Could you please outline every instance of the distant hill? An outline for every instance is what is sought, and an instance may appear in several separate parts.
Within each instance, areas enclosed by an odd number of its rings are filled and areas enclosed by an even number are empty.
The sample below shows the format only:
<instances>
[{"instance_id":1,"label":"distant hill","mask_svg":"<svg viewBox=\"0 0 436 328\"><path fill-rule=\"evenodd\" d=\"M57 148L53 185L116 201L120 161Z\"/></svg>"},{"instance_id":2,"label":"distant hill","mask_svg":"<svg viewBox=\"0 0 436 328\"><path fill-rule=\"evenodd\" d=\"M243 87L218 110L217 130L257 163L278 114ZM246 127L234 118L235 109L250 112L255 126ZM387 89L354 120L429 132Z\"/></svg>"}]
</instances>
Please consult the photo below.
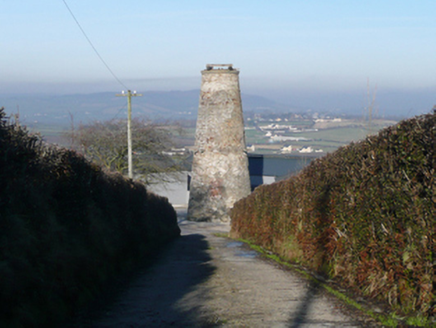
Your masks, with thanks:
<instances>
[{"instance_id":1,"label":"distant hill","mask_svg":"<svg viewBox=\"0 0 436 328\"><path fill-rule=\"evenodd\" d=\"M116 92L106 92L102 93L80 94L54 96L50 95L0 95L0 107L5 107L7 114L19 112L22 120L29 124L37 123L49 123L68 124L70 112L76 122L86 122L96 120L105 120L125 117L127 112L127 98L115 96ZM161 118L182 119L196 119L200 91L195 89L190 91L158 91L142 92L143 96L132 98L132 111L134 116L140 116L152 119ZM291 110L290 106L284 105L263 97L253 95L241 94L244 112L282 112Z\"/></svg>"}]
</instances>

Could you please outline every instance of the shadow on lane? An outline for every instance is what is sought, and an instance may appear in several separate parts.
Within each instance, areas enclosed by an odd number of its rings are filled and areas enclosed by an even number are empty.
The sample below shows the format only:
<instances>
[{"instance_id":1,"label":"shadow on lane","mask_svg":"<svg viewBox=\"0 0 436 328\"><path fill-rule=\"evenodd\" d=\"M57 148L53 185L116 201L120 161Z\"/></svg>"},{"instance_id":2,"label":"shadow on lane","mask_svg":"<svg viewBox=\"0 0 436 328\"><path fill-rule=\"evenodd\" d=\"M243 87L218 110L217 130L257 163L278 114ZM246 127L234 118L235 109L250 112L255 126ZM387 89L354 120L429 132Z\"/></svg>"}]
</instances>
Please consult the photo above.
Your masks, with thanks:
<instances>
[{"instance_id":1,"label":"shadow on lane","mask_svg":"<svg viewBox=\"0 0 436 328\"><path fill-rule=\"evenodd\" d=\"M216 267L210 263L211 258L207 252L209 245L204 235L198 234L187 234L174 241L158 254L133 276L128 279L117 291L112 291L103 297L109 300L101 304L66 327L164 327L214 327L218 326L214 321L213 314L204 312L201 308L208 296L208 291L197 287L214 273Z\"/></svg>"},{"instance_id":2,"label":"shadow on lane","mask_svg":"<svg viewBox=\"0 0 436 328\"><path fill-rule=\"evenodd\" d=\"M298 308L296 312L292 313L291 317L288 322L290 328L298 328L306 325L311 322L308 316L312 304L317 295L320 291L321 286L317 283L313 281L310 281L304 299L302 299Z\"/></svg>"}]
</instances>

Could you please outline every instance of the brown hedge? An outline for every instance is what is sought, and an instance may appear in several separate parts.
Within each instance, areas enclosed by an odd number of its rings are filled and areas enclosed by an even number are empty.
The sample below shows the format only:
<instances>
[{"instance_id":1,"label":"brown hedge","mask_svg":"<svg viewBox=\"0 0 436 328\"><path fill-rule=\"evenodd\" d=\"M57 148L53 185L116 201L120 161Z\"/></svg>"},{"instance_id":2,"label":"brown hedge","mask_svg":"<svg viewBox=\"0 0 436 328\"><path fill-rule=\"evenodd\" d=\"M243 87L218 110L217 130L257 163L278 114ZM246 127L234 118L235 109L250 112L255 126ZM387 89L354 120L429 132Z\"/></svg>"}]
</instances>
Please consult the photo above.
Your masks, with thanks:
<instances>
[{"instance_id":1,"label":"brown hedge","mask_svg":"<svg viewBox=\"0 0 436 328\"><path fill-rule=\"evenodd\" d=\"M24 128L7 120L4 110L0 109L0 302L0 327L42 327L51 326L67 317L97 294L108 279L131 268L142 258L157 248L180 234L175 211L166 198L149 193L142 184L125 178L118 174L106 173L99 167L90 163L82 156L70 150L50 148L44 145L39 137L31 134Z\"/></svg>"},{"instance_id":2,"label":"brown hedge","mask_svg":"<svg viewBox=\"0 0 436 328\"><path fill-rule=\"evenodd\" d=\"M436 112L404 121L358 143L353 143L313 162L300 173L284 181L259 187L250 195L236 203L232 212L232 235L250 240L290 260L306 265L372 297L386 300L395 309L410 313L415 312L427 316L435 316L435 307L436 183Z\"/></svg>"}]
</instances>

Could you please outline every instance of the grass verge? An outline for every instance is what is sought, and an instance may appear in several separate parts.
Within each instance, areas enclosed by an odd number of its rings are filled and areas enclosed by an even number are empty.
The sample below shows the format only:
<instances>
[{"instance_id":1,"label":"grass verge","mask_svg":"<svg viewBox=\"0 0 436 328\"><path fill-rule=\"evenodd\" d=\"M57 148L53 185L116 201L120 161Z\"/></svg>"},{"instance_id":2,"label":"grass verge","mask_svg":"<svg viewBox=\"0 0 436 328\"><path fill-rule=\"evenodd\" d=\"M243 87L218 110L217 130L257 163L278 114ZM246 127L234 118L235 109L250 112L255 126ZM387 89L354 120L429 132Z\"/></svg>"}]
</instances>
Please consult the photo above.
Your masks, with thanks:
<instances>
[{"instance_id":1,"label":"grass verge","mask_svg":"<svg viewBox=\"0 0 436 328\"><path fill-rule=\"evenodd\" d=\"M386 327L435 327L435 323L421 316L409 317L400 317L394 313L390 313L386 314L378 313L359 303L343 293L334 288L320 278L315 277L312 273L306 271L287 261L265 249L245 239L237 238L231 238L228 233L215 233L214 235L218 237L231 239L242 242L249 246L250 248L263 255L263 256L300 274L312 281L342 301L349 306L363 313L376 321Z\"/></svg>"}]
</instances>

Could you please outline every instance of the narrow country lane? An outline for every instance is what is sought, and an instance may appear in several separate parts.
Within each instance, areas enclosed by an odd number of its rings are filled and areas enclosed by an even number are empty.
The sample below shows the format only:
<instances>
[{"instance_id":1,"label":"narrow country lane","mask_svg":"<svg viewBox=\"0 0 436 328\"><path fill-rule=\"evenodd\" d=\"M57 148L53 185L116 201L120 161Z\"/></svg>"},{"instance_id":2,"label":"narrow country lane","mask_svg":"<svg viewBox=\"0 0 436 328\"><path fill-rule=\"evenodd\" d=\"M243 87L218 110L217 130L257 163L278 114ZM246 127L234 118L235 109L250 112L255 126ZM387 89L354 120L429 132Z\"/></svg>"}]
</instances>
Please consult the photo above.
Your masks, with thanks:
<instances>
[{"instance_id":1,"label":"narrow country lane","mask_svg":"<svg viewBox=\"0 0 436 328\"><path fill-rule=\"evenodd\" d=\"M341 313L342 304L316 285L288 270L284 270L278 265L262 259L245 245L216 235L230 231L228 225L185 221L181 218L182 236L160 254L160 259L137 275L124 288L103 310L90 316L83 316L66 327L242 327L290 327L294 328L325 327L371 327L373 323Z\"/></svg>"}]
</instances>

